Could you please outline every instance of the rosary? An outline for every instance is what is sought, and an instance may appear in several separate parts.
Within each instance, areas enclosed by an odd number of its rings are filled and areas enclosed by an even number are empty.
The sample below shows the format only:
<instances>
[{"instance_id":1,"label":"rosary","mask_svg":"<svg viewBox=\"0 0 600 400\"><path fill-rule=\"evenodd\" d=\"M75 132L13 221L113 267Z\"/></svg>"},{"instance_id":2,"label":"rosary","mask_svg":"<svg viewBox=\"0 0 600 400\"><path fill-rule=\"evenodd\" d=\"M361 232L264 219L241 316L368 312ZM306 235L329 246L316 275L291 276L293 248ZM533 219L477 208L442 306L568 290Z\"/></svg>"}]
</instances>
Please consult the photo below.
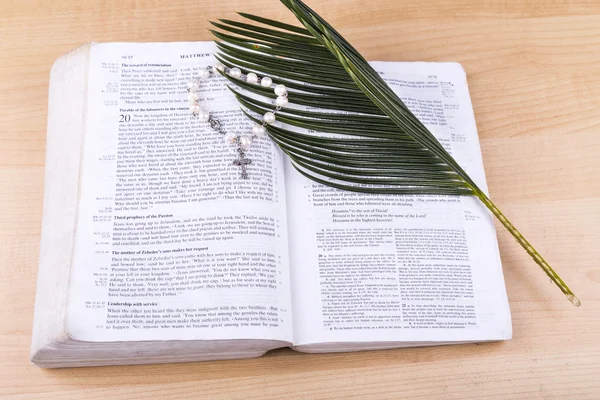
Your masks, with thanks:
<instances>
[{"instance_id":1,"label":"rosary","mask_svg":"<svg viewBox=\"0 0 600 400\"><path fill-rule=\"evenodd\" d=\"M255 139L262 138L266 138L268 134L266 126L275 123L276 119L275 113L279 111L288 104L288 94L287 89L284 85L278 84L274 84L270 77L266 77L259 78L256 74L252 72L245 74L238 68L230 68L225 66L218 61L214 66L209 66L200 70L198 76L187 84L188 98L190 105L190 111L193 117L207 123L212 130L224 135L226 143L236 147L237 157L232 164L241 168L241 179L248 179L247 166L252 163L252 159L246 158L246 151L252 144ZM274 89L274 93L278 96L275 101L275 107L274 111L265 113L262 119L262 124L255 124L252 128L251 133L238 136L236 133L226 133L221 128L221 122L211 116L209 112L200 107L198 93L201 81L205 80L216 74L218 70L234 78L250 83L255 84Z\"/></svg>"}]
</instances>

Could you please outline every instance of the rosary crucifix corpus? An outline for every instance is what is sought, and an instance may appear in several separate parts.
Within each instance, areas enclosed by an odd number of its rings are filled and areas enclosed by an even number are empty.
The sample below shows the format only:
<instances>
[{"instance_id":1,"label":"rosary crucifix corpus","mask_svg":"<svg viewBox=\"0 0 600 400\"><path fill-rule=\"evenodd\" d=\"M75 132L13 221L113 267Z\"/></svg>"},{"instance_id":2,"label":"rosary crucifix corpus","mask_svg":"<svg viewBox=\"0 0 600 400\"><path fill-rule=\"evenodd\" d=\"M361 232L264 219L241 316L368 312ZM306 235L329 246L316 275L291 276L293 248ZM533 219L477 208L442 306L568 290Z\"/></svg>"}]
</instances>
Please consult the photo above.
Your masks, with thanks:
<instances>
[{"instance_id":1,"label":"rosary crucifix corpus","mask_svg":"<svg viewBox=\"0 0 600 400\"><path fill-rule=\"evenodd\" d=\"M252 163L252 159L246 158L246 151L252 144L255 139L267 137L267 131L266 126L275 123L276 119L275 113L279 111L289 103L287 89L284 85L278 84L274 84L271 78L266 76L261 78L252 72L245 74L238 68L231 68L225 67L222 63L218 62L213 66L208 66L200 70L199 75L187 84L188 98L190 105L190 111L193 117L208 123L211 129L224 135L226 143L231 145L237 147L238 158L232 164L241 167L241 179L248 179L247 166ZM272 112L268 112L263 115L262 124L255 124L252 128L251 133L238 136L237 134L232 132L226 133L221 128L221 122L213 118L208 111L202 109L199 103L198 91L200 88L201 81L205 80L216 74L218 70L234 78L250 83L255 84L274 89L274 93L278 96L275 101L275 108Z\"/></svg>"}]
</instances>

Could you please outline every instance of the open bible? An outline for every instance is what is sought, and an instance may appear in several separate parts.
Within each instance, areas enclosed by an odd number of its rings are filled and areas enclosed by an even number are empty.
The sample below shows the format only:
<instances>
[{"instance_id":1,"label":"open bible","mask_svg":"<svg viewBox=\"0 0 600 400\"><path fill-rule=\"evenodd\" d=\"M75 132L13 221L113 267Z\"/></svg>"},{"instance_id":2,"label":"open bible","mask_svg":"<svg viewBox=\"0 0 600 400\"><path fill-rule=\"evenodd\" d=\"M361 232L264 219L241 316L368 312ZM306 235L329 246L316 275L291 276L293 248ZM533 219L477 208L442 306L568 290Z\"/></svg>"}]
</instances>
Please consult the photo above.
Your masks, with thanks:
<instances>
[{"instance_id":1,"label":"open bible","mask_svg":"<svg viewBox=\"0 0 600 400\"><path fill-rule=\"evenodd\" d=\"M200 69L214 63L212 42L184 43L113 43L84 45L58 59L51 71L43 223L31 356L33 363L45 367L127 364L256 357L274 348L289 347L302 352L352 351L510 339L512 328L492 215L474 197L359 194L330 188L304 178L269 139L261 139L246 153L252 164L234 163L237 155L220 135L189 115L185 85ZM486 185L477 133L464 70L456 63L373 62L373 66L485 191ZM248 132L252 127L222 78L214 78L201 87L200 101L228 132ZM248 169L249 179L240 179L241 166Z\"/></svg>"}]
</instances>

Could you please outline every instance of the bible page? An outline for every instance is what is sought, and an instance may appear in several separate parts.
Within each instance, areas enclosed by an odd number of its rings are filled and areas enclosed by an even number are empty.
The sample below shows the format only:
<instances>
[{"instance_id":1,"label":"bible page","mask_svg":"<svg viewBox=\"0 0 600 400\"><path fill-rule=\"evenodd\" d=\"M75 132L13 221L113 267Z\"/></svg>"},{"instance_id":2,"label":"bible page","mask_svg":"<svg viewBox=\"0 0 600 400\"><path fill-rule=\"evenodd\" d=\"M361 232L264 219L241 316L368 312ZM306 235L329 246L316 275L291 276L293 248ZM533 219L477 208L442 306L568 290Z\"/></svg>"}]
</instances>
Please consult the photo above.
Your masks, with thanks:
<instances>
[{"instance_id":1,"label":"bible page","mask_svg":"<svg viewBox=\"0 0 600 400\"><path fill-rule=\"evenodd\" d=\"M91 49L80 197L68 310L68 331L74 339L89 341L253 339L292 341L285 196L281 153L266 139L259 139L247 150L248 165L236 165L236 147L225 143L223 134L211 130L208 123L192 117L188 105L186 85L200 69L215 63L213 43L124 43L94 44ZM201 82L198 101L229 132L248 133L252 127L219 74ZM247 167L249 179L241 179L241 166Z\"/></svg>"},{"instance_id":2,"label":"bible page","mask_svg":"<svg viewBox=\"0 0 600 400\"><path fill-rule=\"evenodd\" d=\"M409 342L418 343L508 339L511 335L511 322L492 215L475 198L431 195L371 195L338 190L314 182L304 177L288 162L286 166L286 177L295 346L341 342L377 342L386 343ZM483 190L487 190L476 128L464 70L456 63L404 63L374 62L373 66L413 112L432 132Z\"/></svg>"}]
</instances>

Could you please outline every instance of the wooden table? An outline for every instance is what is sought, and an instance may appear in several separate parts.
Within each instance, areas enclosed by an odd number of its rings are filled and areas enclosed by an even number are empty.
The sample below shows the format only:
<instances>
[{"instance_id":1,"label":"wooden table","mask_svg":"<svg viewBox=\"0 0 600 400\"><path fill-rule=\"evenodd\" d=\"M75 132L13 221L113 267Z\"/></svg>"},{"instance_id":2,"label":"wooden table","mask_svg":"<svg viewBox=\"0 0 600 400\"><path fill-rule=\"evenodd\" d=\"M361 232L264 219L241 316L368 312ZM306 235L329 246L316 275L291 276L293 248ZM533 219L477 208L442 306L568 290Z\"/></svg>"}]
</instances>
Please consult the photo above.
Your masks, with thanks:
<instances>
[{"instance_id":1,"label":"wooden table","mask_svg":"<svg viewBox=\"0 0 600 400\"><path fill-rule=\"evenodd\" d=\"M0 305L0 397L24 399L93 399L116 398L139 399L382 399L600 399L600 2L539 0L490 1L308 0L311 4L371 60L458 61L466 67L492 198L549 260L580 297L584 306L575 309L558 291L499 224L499 239L514 325L514 340L498 343L327 355L300 355L284 349L253 360L149 366L43 370L31 365L28 360L37 268L43 187L48 79L52 63L59 55L87 41L164 41L209 40L207 19L234 17L234 11L241 10L291 22L293 16L275 0L235 1L84 1L0 0Z\"/></svg>"}]
</instances>

